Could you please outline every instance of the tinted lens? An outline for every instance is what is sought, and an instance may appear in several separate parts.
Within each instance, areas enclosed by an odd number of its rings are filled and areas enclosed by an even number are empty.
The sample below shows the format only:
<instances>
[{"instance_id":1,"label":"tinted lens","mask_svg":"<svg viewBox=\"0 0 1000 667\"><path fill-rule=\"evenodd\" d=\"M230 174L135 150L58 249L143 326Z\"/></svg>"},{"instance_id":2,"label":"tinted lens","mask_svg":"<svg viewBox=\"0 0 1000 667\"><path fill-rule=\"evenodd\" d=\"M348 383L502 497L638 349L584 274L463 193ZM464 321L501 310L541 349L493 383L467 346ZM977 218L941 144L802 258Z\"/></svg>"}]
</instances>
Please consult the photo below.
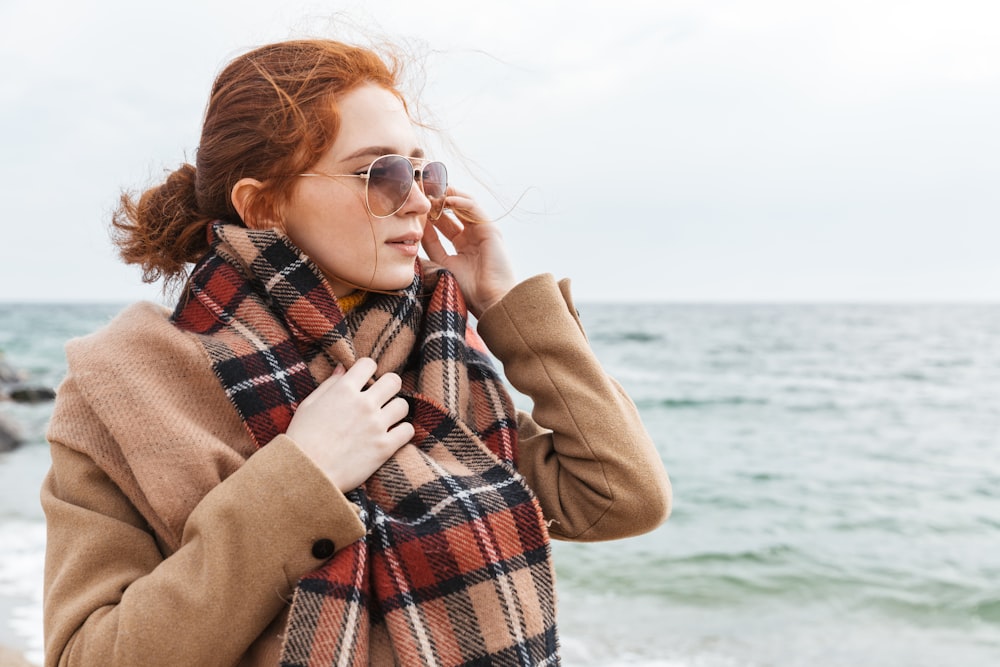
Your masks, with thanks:
<instances>
[{"instance_id":1,"label":"tinted lens","mask_svg":"<svg viewBox=\"0 0 1000 667\"><path fill-rule=\"evenodd\" d=\"M436 220L443 211L447 186L447 171L445 165L440 162L429 162L424 165L421 176L423 191L425 195L431 202L430 218Z\"/></svg>"},{"instance_id":2,"label":"tinted lens","mask_svg":"<svg viewBox=\"0 0 1000 667\"><path fill-rule=\"evenodd\" d=\"M368 205L373 215L381 217L387 217L392 215L402 207L406 200L412 187L414 171L412 164L407 158L396 155L388 155L376 159L370 167L367 188Z\"/></svg>"}]
</instances>

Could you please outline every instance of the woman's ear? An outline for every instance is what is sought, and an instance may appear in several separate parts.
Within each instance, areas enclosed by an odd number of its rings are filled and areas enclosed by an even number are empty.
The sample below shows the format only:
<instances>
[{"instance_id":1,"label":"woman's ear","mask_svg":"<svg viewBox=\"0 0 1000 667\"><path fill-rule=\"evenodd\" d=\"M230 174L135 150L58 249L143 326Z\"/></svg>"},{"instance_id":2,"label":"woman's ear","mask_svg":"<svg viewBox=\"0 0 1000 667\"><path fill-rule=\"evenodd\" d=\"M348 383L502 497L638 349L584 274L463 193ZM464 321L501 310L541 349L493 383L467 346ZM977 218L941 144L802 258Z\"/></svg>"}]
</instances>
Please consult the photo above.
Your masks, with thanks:
<instances>
[{"instance_id":1,"label":"woman's ear","mask_svg":"<svg viewBox=\"0 0 1000 667\"><path fill-rule=\"evenodd\" d=\"M248 219L247 213L254 198L259 193L263 186L261 182L252 178L241 178L233 187L231 193L231 201L236 211L247 227L253 229L258 229L274 226L265 222L262 227L260 220Z\"/></svg>"}]
</instances>

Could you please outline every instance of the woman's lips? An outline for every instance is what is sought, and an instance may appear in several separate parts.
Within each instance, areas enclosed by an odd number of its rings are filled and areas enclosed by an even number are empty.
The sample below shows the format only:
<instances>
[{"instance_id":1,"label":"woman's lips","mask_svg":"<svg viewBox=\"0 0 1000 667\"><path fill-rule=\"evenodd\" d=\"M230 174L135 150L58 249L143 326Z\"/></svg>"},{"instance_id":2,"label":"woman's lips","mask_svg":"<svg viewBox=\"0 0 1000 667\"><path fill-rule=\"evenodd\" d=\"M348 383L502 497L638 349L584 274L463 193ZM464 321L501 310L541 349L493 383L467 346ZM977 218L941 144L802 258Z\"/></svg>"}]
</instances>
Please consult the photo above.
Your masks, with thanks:
<instances>
[{"instance_id":1,"label":"woman's lips","mask_svg":"<svg viewBox=\"0 0 1000 667\"><path fill-rule=\"evenodd\" d=\"M416 257L419 251L419 239L411 238L386 241L386 244L394 248L399 252L410 257Z\"/></svg>"}]
</instances>

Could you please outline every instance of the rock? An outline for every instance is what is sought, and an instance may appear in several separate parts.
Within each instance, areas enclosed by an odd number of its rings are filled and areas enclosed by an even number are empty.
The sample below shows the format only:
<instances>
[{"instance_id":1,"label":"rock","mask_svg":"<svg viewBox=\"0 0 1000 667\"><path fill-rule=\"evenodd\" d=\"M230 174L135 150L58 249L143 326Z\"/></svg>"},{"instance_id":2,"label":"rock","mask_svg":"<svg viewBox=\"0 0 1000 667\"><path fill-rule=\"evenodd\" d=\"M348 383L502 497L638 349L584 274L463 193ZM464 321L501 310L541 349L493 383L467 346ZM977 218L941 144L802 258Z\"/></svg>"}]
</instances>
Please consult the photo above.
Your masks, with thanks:
<instances>
[{"instance_id":1,"label":"rock","mask_svg":"<svg viewBox=\"0 0 1000 667\"><path fill-rule=\"evenodd\" d=\"M0 352L0 401L7 400L24 403L36 403L54 399L55 391L51 388L40 386L33 386L26 384L27 374L14 368L4 360L2 352Z\"/></svg>"},{"instance_id":2,"label":"rock","mask_svg":"<svg viewBox=\"0 0 1000 667\"><path fill-rule=\"evenodd\" d=\"M55 399L55 391L49 387L35 386L15 385L6 389L6 393L9 399L15 402L24 403L38 403Z\"/></svg>"},{"instance_id":3,"label":"rock","mask_svg":"<svg viewBox=\"0 0 1000 667\"><path fill-rule=\"evenodd\" d=\"M21 444L21 440L15 426L0 413L0 452L4 452L12 450Z\"/></svg>"},{"instance_id":4,"label":"rock","mask_svg":"<svg viewBox=\"0 0 1000 667\"><path fill-rule=\"evenodd\" d=\"M0 401L10 400L21 403L37 403L51 400L55 398L55 391L48 387L28 385L24 383L26 377L24 373L16 370L6 362L0 352ZM17 427L0 413L0 452L10 451L22 443Z\"/></svg>"}]
</instances>

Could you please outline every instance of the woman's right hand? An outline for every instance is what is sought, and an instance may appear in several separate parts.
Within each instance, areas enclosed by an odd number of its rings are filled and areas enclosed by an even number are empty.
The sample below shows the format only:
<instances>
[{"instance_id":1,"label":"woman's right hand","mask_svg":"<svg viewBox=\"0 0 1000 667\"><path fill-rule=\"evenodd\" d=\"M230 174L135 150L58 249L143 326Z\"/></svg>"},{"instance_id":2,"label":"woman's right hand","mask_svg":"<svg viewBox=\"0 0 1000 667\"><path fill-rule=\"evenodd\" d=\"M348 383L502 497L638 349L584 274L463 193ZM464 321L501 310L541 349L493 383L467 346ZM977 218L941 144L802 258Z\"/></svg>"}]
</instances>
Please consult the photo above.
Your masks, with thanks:
<instances>
[{"instance_id":1,"label":"woman's right hand","mask_svg":"<svg viewBox=\"0 0 1000 667\"><path fill-rule=\"evenodd\" d=\"M343 493L356 489L401 447L412 439L414 432L412 424L402 421L408 415L408 403L397 395L401 387L401 379L396 373L387 373L365 388L377 369L375 361L369 358L361 358L347 371L341 365L300 404L286 432Z\"/></svg>"}]
</instances>

